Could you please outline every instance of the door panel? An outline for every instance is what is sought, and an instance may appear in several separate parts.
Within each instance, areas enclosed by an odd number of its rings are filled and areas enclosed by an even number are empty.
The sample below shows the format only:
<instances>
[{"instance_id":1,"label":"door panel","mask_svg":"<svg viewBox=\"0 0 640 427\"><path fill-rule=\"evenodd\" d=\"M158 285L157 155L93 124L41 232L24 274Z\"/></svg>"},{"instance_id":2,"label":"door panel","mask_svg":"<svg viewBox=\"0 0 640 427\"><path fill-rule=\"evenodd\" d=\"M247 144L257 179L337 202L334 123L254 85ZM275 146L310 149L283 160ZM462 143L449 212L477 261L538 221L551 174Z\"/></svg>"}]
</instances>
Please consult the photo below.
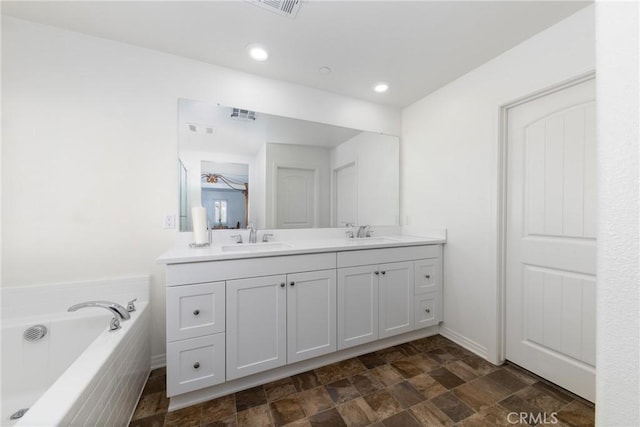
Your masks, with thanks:
<instances>
[{"instance_id":1,"label":"door panel","mask_svg":"<svg viewBox=\"0 0 640 427\"><path fill-rule=\"evenodd\" d=\"M286 296L285 275L278 275L227 281L227 380L238 378L280 366L286 364Z\"/></svg>"},{"instance_id":2,"label":"door panel","mask_svg":"<svg viewBox=\"0 0 640 427\"><path fill-rule=\"evenodd\" d=\"M338 328L338 350L373 341L378 339L378 312L379 308L378 289L378 276L374 273L378 271L377 266L365 266L361 267L342 268L338 269L338 312L337 316Z\"/></svg>"},{"instance_id":3,"label":"door panel","mask_svg":"<svg viewBox=\"0 0 640 427\"><path fill-rule=\"evenodd\" d=\"M287 362L292 363L336 351L336 270L323 270L325 271L309 272L287 275L288 288L287 295Z\"/></svg>"},{"instance_id":4,"label":"door panel","mask_svg":"<svg viewBox=\"0 0 640 427\"><path fill-rule=\"evenodd\" d=\"M414 263L410 261L384 264L379 265L379 291L380 295L379 324L379 334L380 338L384 338L413 330L414 313Z\"/></svg>"},{"instance_id":5,"label":"door panel","mask_svg":"<svg viewBox=\"0 0 640 427\"><path fill-rule=\"evenodd\" d=\"M317 225L315 211L316 194L315 173L314 169L309 169L277 167L276 192L276 208L275 206L277 228L311 228Z\"/></svg>"},{"instance_id":6,"label":"door panel","mask_svg":"<svg viewBox=\"0 0 640 427\"><path fill-rule=\"evenodd\" d=\"M357 175L355 162L334 170L335 211L335 222L334 226L339 227L347 223L354 224L358 224L357 209L357 202L358 198L357 191Z\"/></svg>"},{"instance_id":7,"label":"door panel","mask_svg":"<svg viewBox=\"0 0 640 427\"><path fill-rule=\"evenodd\" d=\"M506 355L508 359L592 401L595 396L595 334L596 206L594 81L589 80L511 108L508 112L507 164L506 309Z\"/></svg>"}]
</instances>

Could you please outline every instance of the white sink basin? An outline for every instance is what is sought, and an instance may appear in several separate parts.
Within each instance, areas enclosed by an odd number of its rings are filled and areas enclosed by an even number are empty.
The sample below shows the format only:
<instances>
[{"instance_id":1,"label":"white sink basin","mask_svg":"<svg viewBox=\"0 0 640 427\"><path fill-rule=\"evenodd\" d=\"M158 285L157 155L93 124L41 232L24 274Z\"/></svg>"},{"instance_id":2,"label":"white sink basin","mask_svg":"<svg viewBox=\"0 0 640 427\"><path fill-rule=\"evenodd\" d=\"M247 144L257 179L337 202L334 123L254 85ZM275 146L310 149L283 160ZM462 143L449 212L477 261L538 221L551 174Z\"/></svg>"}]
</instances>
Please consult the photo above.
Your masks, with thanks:
<instances>
[{"instance_id":1,"label":"white sink basin","mask_svg":"<svg viewBox=\"0 0 640 427\"><path fill-rule=\"evenodd\" d=\"M395 243L399 242L399 240L387 237L367 237L363 238L346 238L347 244L358 245L376 244L385 243Z\"/></svg>"},{"instance_id":2,"label":"white sink basin","mask_svg":"<svg viewBox=\"0 0 640 427\"><path fill-rule=\"evenodd\" d=\"M292 246L288 244L280 242L275 242L271 243L244 243L240 244L230 245L221 246L221 252L253 252L268 251L283 250L292 248Z\"/></svg>"}]
</instances>

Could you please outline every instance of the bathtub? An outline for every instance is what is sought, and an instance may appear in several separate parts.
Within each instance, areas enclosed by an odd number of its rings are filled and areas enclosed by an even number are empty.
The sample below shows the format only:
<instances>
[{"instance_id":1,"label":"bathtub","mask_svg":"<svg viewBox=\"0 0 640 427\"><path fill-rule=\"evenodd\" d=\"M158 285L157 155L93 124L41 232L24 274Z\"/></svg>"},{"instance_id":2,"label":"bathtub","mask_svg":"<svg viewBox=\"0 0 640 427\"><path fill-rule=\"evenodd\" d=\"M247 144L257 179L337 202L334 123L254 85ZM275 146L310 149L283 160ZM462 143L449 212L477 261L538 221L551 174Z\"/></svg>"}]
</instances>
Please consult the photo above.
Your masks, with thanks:
<instances>
[{"instance_id":1,"label":"bathtub","mask_svg":"<svg viewBox=\"0 0 640 427\"><path fill-rule=\"evenodd\" d=\"M1 381L1 426L48 426L85 425L126 426L132 415L150 369L150 309L148 303L148 276L134 278L116 279L77 283L2 289L2 344ZM71 313L65 311L68 306L84 301L103 299L117 302L124 305L132 298L138 298L135 311L130 313L132 318L121 322L121 329L109 332L109 322L113 316L105 309L87 308ZM47 329L46 335L34 341L26 341L22 333L35 325L44 325ZM49 300L48 309L17 310L21 302L29 301L36 306L43 300ZM24 408L30 408L19 420L10 420L11 415ZM24 316L15 316L16 312L21 312ZM46 299L47 294L56 298ZM10 312L5 316L5 308Z\"/></svg>"}]
</instances>

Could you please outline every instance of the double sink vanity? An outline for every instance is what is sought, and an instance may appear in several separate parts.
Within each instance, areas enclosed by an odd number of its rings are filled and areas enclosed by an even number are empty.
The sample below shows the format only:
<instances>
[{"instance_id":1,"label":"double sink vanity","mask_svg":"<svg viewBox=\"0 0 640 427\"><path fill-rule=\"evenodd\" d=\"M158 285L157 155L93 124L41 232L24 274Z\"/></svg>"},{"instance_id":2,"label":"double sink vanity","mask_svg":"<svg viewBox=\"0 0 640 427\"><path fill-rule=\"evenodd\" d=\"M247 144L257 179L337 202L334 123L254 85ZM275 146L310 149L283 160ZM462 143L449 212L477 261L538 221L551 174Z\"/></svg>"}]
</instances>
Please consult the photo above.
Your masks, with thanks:
<instances>
[{"instance_id":1,"label":"double sink vanity","mask_svg":"<svg viewBox=\"0 0 640 427\"><path fill-rule=\"evenodd\" d=\"M437 325L442 319L442 246L445 237L420 237L395 235L360 238L293 238L280 241L275 231L277 241L260 243L225 244L196 249L181 245L161 256L158 261L166 265L167 394L171 399L169 410L173 410L386 347L437 333Z\"/></svg>"}]
</instances>

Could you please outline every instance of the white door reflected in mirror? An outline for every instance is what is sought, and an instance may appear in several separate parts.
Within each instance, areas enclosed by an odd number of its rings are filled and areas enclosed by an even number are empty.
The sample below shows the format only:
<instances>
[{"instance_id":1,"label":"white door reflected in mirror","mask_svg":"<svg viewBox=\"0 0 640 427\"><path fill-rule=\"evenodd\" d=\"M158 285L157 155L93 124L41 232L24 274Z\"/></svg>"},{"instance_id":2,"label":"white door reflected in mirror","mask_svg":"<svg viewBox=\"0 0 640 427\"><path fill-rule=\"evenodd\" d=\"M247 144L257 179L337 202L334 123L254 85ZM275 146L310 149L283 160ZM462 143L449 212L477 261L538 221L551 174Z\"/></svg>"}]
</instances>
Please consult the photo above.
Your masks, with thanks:
<instances>
[{"instance_id":1,"label":"white door reflected in mirror","mask_svg":"<svg viewBox=\"0 0 640 427\"><path fill-rule=\"evenodd\" d=\"M397 225L399 206L399 138L393 136L255 112L241 116L233 114L234 108L180 98L178 102L180 182L180 231L191 231L190 216L186 212L193 206L206 206L207 220L214 229L245 228L250 221L260 229L330 227L342 227L344 223L367 224L379 226ZM223 177L215 183L211 182L212 177ZM244 197L244 212L240 211Z\"/></svg>"}]
</instances>

